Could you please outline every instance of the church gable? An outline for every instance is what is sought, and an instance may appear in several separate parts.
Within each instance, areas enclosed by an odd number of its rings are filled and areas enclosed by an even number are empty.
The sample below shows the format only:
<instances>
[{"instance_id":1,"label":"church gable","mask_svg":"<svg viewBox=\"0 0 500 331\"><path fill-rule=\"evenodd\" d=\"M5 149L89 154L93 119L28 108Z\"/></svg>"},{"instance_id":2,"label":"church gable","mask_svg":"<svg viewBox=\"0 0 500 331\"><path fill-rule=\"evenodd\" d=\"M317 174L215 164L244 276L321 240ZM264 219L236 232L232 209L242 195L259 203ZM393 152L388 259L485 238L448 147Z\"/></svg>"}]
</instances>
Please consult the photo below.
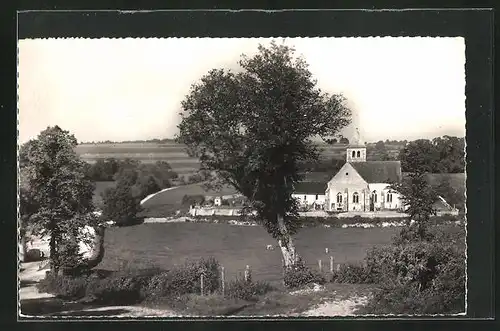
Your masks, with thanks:
<instances>
[{"instance_id":1,"label":"church gable","mask_svg":"<svg viewBox=\"0 0 500 331\"><path fill-rule=\"evenodd\" d=\"M346 163L337 173L330 181L329 184L335 185L339 184L358 185L362 185L364 186L368 184L364 179L350 163Z\"/></svg>"}]
</instances>

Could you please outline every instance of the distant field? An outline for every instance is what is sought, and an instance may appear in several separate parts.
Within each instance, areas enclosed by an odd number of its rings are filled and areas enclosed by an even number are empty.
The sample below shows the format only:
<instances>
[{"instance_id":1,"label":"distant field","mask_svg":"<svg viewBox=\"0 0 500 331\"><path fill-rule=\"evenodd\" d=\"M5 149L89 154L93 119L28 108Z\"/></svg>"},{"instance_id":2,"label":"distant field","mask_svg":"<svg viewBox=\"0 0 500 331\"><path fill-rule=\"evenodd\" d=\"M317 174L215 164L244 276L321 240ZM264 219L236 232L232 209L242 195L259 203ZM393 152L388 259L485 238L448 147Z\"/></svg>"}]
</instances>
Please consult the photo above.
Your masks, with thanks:
<instances>
[{"instance_id":1,"label":"distant field","mask_svg":"<svg viewBox=\"0 0 500 331\"><path fill-rule=\"evenodd\" d=\"M106 234L104 259L99 266L105 269L117 269L121 263L142 264L146 262L165 268L169 268L185 261L211 256L217 258L225 268L227 280L232 279L244 271L246 265L250 265L254 279L277 283L282 280L281 255L279 250L265 250L268 244L277 245L276 241L261 226L238 226L223 224L184 223L166 223L162 224L143 224L129 227L109 229ZM318 227L301 229L296 236L296 248L308 265L317 270L318 259L322 259L324 269L328 270L329 258L331 254L337 263L357 262L365 258L366 250L374 246L388 244L392 238L399 230L395 228L384 228L364 229L360 228L340 229ZM329 248L329 254L325 254L325 248Z\"/></svg>"},{"instance_id":2,"label":"distant field","mask_svg":"<svg viewBox=\"0 0 500 331\"><path fill-rule=\"evenodd\" d=\"M77 154L84 160L89 163L94 163L98 160L108 158L124 159L128 158L137 160L143 163L154 163L158 161L166 161L172 166L173 170L180 174L188 174L196 172L200 167L200 163L198 159L189 156L186 151L186 147L182 145L173 143L120 143L118 144L81 144L76 147Z\"/></svg>"}]
</instances>

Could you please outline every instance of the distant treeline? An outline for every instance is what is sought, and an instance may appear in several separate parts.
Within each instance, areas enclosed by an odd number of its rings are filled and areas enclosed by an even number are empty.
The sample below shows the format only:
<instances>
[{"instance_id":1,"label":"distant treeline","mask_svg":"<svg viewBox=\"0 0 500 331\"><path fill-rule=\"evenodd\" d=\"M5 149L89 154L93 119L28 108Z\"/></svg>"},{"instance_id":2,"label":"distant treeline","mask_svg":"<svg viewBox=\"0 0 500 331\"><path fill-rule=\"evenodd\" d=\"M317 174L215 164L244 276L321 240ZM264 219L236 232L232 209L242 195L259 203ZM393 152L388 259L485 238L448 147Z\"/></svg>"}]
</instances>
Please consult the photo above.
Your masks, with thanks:
<instances>
[{"instance_id":1,"label":"distant treeline","mask_svg":"<svg viewBox=\"0 0 500 331\"><path fill-rule=\"evenodd\" d=\"M98 160L93 164L88 164L86 171L88 177L94 181L116 181L118 174L125 169L133 169L138 171L138 175L139 181L146 182L146 177L150 187L147 191L150 192L155 187L159 190L167 187L202 182L208 177L208 173L202 170L186 176L179 176L172 168L168 162L162 161L158 161L152 164L146 163L141 163L140 161L131 159L123 159L107 158Z\"/></svg>"},{"instance_id":2,"label":"distant treeline","mask_svg":"<svg viewBox=\"0 0 500 331\"><path fill-rule=\"evenodd\" d=\"M366 144L368 161L380 161L401 160L402 172L414 172L418 170L430 173L463 173L465 165L464 151L465 141L463 137L444 136L431 139L420 139L412 141L405 141L389 140ZM345 154L339 154L329 158L322 158L315 162L303 162L300 166L300 170L304 172L322 172L335 175L345 163Z\"/></svg>"},{"instance_id":3,"label":"distant treeline","mask_svg":"<svg viewBox=\"0 0 500 331\"><path fill-rule=\"evenodd\" d=\"M159 143L157 144L166 143L175 143L175 139L171 138L166 138L162 139L158 139L140 140L135 140L115 141L106 140L104 141L96 141L82 142L79 144L115 144L136 143Z\"/></svg>"}]
</instances>

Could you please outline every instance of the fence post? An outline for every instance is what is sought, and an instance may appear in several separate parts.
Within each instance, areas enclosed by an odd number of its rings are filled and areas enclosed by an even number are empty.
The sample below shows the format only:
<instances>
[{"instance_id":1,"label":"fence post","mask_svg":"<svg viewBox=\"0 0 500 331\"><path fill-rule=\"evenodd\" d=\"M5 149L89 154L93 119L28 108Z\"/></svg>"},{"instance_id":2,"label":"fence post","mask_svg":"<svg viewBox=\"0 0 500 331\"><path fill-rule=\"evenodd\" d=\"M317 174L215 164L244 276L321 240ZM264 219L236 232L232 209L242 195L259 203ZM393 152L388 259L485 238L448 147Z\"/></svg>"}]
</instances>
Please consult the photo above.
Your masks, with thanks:
<instances>
[{"instance_id":1,"label":"fence post","mask_svg":"<svg viewBox=\"0 0 500 331\"><path fill-rule=\"evenodd\" d=\"M201 292L201 296L205 295L204 294L204 276L202 273L200 277Z\"/></svg>"},{"instance_id":2,"label":"fence post","mask_svg":"<svg viewBox=\"0 0 500 331\"><path fill-rule=\"evenodd\" d=\"M320 259L318 260L319 272L322 272L322 260Z\"/></svg>"},{"instance_id":3,"label":"fence post","mask_svg":"<svg viewBox=\"0 0 500 331\"><path fill-rule=\"evenodd\" d=\"M334 260L333 256L330 256L330 273L332 273L333 275L334 269Z\"/></svg>"},{"instance_id":4,"label":"fence post","mask_svg":"<svg viewBox=\"0 0 500 331\"><path fill-rule=\"evenodd\" d=\"M250 282L251 280L251 273L250 266L248 265L246 265L244 276L246 282Z\"/></svg>"},{"instance_id":5,"label":"fence post","mask_svg":"<svg viewBox=\"0 0 500 331\"><path fill-rule=\"evenodd\" d=\"M221 266L221 277L222 285L221 283L222 287L222 294L224 297L225 293L225 275L224 268L225 267Z\"/></svg>"}]
</instances>

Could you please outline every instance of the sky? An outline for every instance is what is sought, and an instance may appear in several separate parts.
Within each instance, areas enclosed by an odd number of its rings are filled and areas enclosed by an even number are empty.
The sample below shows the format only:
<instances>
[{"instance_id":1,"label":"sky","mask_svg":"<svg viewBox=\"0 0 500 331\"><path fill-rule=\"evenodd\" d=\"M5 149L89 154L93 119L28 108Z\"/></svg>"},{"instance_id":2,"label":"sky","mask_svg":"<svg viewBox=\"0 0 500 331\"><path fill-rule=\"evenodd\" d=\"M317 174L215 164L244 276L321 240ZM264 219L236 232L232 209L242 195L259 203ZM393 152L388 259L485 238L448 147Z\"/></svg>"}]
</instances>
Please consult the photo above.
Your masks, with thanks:
<instances>
[{"instance_id":1,"label":"sky","mask_svg":"<svg viewBox=\"0 0 500 331\"><path fill-rule=\"evenodd\" d=\"M128 39L42 39L20 40L18 46L18 86L19 142L23 143L37 136L45 127L57 125L74 134L79 141L114 141L171 138L178 132L177 127L180 121L181 102L189 91L191 85L213 68L238 69L237 63L241 54L254 55L259 44L268 44L272 38L190 38ZM332 94L342 93L346 97L353 112L352 125L343 132L347 138L354 138L355 127L359 129L361 139L368 142L383 140L411 140L446 135L465 136L465 44L463 38L297 38L275 39L295 48L297 56L303 56L322 90Z\"/></svg>"}]
</instances>

